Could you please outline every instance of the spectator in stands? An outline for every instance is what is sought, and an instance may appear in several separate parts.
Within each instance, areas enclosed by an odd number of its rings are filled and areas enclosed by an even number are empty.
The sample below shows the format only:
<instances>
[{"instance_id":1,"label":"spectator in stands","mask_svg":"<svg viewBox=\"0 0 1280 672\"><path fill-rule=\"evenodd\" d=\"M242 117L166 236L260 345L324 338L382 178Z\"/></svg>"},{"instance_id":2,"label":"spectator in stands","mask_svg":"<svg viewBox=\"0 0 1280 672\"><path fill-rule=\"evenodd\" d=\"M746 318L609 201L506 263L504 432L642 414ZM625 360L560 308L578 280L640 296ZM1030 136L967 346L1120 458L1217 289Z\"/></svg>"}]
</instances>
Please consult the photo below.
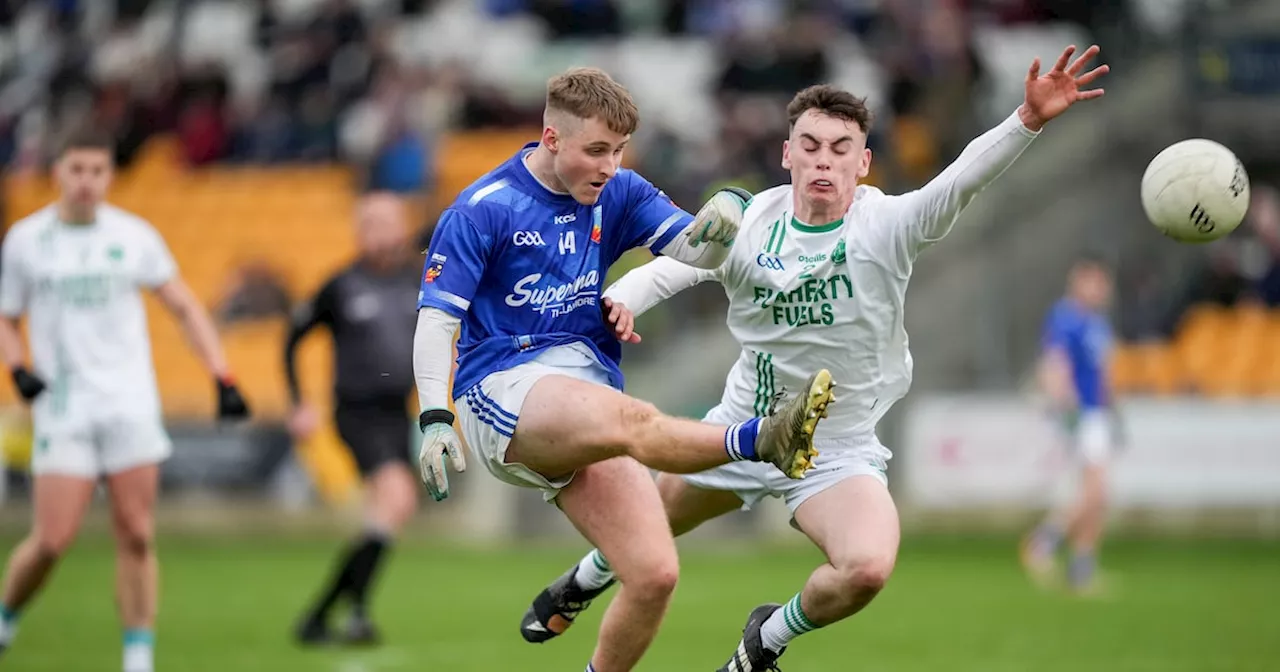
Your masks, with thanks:
<instances>
[{"instance_id":1,"label":"spectator in stands","mask_svg":"<svg viewBox=\"0 0 1280 672\"><path fill-rule=\"evenodd\" d=\"M1264 184L1255 188L1249 213L1249 222L1258 242L1258 259L1255 288L1258 297L1265 305L1273 307L1280 306L1280 193L1276 188Z\"/></svg>"}]
</instances>

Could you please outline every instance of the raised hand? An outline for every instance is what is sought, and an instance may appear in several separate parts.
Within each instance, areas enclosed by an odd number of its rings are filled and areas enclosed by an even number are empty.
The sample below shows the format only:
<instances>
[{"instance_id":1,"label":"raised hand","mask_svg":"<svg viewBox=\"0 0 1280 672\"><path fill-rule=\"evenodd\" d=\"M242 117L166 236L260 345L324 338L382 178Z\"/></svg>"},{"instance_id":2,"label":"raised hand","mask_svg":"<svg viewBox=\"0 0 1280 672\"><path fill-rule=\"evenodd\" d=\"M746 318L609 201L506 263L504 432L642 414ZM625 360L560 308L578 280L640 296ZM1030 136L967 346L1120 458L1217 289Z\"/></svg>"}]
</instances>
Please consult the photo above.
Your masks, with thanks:
<instances>
[{"instance_id":1,"label":"raised hand","mask_svg":"<svg viewBox=\"0 0 1280 672\"><path fill-rule=\"evenodd\" d=\"M1073 45L1066 48L1050 71L1041 76L1040 71L1041 63L1039 58L1035 59L1030 67L1025 83L1025 99L1018 112L1024 125L1034 131L1040 130L1047 122L1060 115L1077 102L1099 98L1105 94L1103 89L1080 90L1109 72L1109 65L1101 65L1081 75L1082 69L1101 51L1097 45L1091 46L1073 62L1069 61L1077 48Z\"/></svg>"}]
</instances>

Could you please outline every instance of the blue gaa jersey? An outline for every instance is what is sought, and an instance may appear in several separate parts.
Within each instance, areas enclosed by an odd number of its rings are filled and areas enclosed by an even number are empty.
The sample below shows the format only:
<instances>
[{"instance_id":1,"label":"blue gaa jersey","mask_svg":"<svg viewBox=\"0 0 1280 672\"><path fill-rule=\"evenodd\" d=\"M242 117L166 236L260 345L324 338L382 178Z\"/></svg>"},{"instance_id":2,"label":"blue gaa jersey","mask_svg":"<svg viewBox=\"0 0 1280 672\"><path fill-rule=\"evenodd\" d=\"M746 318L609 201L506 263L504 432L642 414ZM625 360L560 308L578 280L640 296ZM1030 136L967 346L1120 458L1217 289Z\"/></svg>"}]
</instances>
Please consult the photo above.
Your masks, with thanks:
<instances>
[{"instance_id":1,"label":"blue gaa jersey","mask_svg":"<svg viewBox=\"0 0 1280 672\"><path fill-rule=\"evenodd\" d=\"M534 178L521 158L537 144L533 143L461 192L437 223L427 255L417 306L440 309L462 320L453 393L455 400L488 375L530 360L549 347L584 342L608 371L612 386L622 390L621 346L604 321L599 303L607 270L625 251L644 246L657 255L694 219L638 174L622 168L607 183L595 205L583 206L570 196L551 193Z\"/></svg>"},{"instance_id":2,"label":"blue gaa jersey","mask_svg":"<svg viewBox=\"0 0 1280 672\"><path fill-rule=\"evenodd\" d=\"M1105 316L1086 309L1070 299L1061 299L1051 310L1046 321L1043 347L1060 349L1068 358L1081 411L1100 409L1110 405L1110 396L1107 387L1107 366L1113 342L1111 328Z\"/></svg>"}]
</instances>

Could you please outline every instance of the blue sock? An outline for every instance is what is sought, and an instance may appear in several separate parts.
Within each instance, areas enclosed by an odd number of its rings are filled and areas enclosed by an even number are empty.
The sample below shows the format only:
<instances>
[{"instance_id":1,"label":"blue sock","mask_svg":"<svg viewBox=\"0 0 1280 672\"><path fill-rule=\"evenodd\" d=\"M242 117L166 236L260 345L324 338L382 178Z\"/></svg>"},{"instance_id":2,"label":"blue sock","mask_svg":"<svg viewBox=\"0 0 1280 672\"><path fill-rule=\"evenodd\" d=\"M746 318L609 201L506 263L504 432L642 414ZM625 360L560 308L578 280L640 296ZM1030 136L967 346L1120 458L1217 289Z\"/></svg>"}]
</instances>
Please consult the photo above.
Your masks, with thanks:
<instances>
[{"instance_id":1,"label":"blue sock","mask_svg":"<svg viewBox=\"0 0 1280 672\"><path fill-rule=\"evenodd\" d=\"M1071 585L1077 587L1085 585L1092 579L1096 566L1095 557L1091 552L1085 553L1078 552L1073 554L1068 567L1068 579Z\"/></svg>"},{"instance_id":2,"label":"blue sock","mask_svg":"<svg viewBox=\"0 0 1280 672\"><path fill-rule=\"evenodd\" d=\"M125 647L133 645L137 645L154 646L154 634L150 629L134 628L125 630L123 638L123 643Z\"/></svg>"},{"instance_id":3,"label":"blue sock","mask_svg":"<svg viewBox=\"0 0 1280 672\"><path fill-rule=\"evenodd\" d=\"M732 461L753 461L757 460L755 445L760 418L753 418L747 421L729 426L726 431L725 438L725 449Z\"/></svg>"},{"instance_id":4,"label":"blue sock","mask_svg":"<svg viewBox=\"0 0 1280 672\"><path fill-rule=\"evenodd\" d=\"M0 604L0 620L6 623L11 623L16 621L19 615L17 611L9 609L6 605Z\"/></svg>"},{"instance_id":5,"label":"blue sock","mask_svg":"<svg viewBox=\"0 0 1280 672\"><path fill-rule=\"evenodd\" d=\"M587 667L585 672L595 672L595 670L592 664L590 662Z\"/></svg>"}]
</instances>

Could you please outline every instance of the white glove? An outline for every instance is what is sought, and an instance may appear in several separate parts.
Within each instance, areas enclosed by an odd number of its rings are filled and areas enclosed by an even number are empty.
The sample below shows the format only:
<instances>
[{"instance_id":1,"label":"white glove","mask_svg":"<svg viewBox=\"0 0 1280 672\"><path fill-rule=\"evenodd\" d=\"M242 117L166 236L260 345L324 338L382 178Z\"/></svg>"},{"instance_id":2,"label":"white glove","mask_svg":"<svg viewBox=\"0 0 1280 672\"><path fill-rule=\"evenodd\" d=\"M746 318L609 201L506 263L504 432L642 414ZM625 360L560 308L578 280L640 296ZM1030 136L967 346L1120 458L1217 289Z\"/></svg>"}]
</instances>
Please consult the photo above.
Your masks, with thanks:
<instances>
[{"instance_id":1,"label":"white glove","mask_svg":"<svg viewBox=\"0 0 1280 672\"><path fill-rule=\"evenodd\" d=\"M464 472L466 468L463 445L453 427L453 414L444 409L429 409L420 415L419 423L423 433L423 437L418 457L421 478L429 493L435 501L442 501L449 496L449 481L444 457L448 456L456 472Z\"/></svg>"},{"instance_id":2,"label":"white glove","mask_svg":"<svg viewBox=\"0 0 1280 672\"><path fill-rule=\"evenodd\" d=\"M689 246L695 248L704 243L718 243L726 247L732 246L739 229L747 203L751 197L750 193L735 187L725 187L714 193L698 212L692 226L688 227Z\"/></svg>"}]
</instances>

